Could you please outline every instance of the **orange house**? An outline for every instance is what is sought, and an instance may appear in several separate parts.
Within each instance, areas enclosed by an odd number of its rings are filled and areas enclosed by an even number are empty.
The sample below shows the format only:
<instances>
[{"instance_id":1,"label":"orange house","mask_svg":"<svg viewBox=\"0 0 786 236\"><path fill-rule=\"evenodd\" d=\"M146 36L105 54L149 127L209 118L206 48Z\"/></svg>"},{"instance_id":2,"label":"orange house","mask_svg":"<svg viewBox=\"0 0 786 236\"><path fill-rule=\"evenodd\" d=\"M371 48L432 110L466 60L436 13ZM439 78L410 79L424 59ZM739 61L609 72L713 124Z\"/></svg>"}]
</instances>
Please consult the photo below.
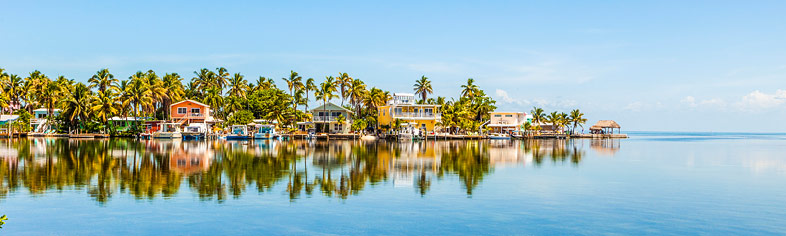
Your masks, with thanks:
<instances>
[{"instance_id":1,"label":"orange house","mask_svg":"<svg viewBox=\"0 0 786 236\"><path fill-rule=\"evenodd\" d=\"M183 101L177 102L170 105L170 116L173 122L179 123L182 125L187 125L193 123L210 123L214 122L214 121L210 113L210 106L193 100L185 100Z\"/></svg>"}]
</instances>

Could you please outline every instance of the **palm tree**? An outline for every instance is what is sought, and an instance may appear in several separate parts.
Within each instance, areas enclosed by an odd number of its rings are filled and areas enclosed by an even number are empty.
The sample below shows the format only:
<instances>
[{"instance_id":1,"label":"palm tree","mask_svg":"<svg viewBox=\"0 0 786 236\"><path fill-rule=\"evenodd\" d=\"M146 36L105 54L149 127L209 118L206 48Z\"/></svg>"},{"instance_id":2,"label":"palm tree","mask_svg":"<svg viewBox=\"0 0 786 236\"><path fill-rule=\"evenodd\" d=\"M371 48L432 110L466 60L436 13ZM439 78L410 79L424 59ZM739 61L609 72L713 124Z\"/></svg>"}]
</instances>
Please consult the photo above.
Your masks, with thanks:
<instances>
[{"instance_id":1,"label":"palm tree","mask_svg":"<svg viewBox=\"0 0 786 236\"><path fill-rule=\"evenodd\" d=\"M229 89L228 93L230 97L231 96L246 98L246 92L248 89L248 83L244 78L244 76L239 73L235 73L233 77L229 80Z\"/></svg>"},{"instance_id":2,"label":"palm tree","mask_svg":"<svg viewBox=\"0 0 786 236\"><path fill-rule=\"evenodd\" d=\"M145 75L146 82L148 85L151 92L151 96L154 102L147 107L150 109L151 114L155 114L157 108L161 107L165 100L169 98L166 89L164 88L163 81L156 74L153 70L149 70Z\"/></svg>"},{"instance_id":3,"label":"palm tree","mask_svg":"<svg viewBox=\"0 0 786 236\"><path fill-rule=\"evenodd\" d=\"M340 88L341 104L342 108L343 107L343 103L345 99L350 96L346 93L346 87L350 86L353 80L347 73L343 73L339 72L339 76L337 77L335 82L337 86L335 86Z\"/></svg>"},{"instance_id":4,"label":"palm tree","mask_svg":"<svg viewBox=\"0 0 786 236\"><path fill-rule=\"evenodd\" d=\"M117 98L118 102L119 112L118 110L118 115L122 116L124 118L128 116L128 111L130 107L129 104L131 103L127 101L129 98L127 92L126 92L129 86L129 80L121 80L116 86L118 89L119 93Z\"/></svg>"},{"instance_id":5,"label":"palm tree","mask_svg":"<svg viewBox=\"0 0 786 236\"><path fill-rule=\"evenodd\" d=\"M163 77L162 86L165 91L167 95L164 100L164 105L163 103L165 117L167 119L171 116L169 107L173 102L177 102L183 100L186 95L182 82L182 78L176 73L168 73Z\"/></svg>"},{"instance_id":6,"label":"palm tree","mask_svg":"<svg viewBox=\"0 0 786 236\"><path fill-rule=\"evenodd\" d=\"M360 115L360 102L363 96L368 92L366 89L366 85L359 79L354 79L348 88L347 91L348 94L350 99L350 103L354 106L356 114L356 115Z\"/></svg>"},{"instance_id":7,"label":"palm tree","mask_svg":"<svg viewBox=\"0 0 786 236\"><path fill-rule=\"evenodd\" d=\"M6 110L9 106L10 100L7 95L7 94L0 90L0 115L4 114L5 108Z\"/></svg>"},{"instance_id":8,"label":"palm tree","mask_svg":"<svg viewBox=\"0 0 786 236\"><path fill-rule=\"evenodd\" d=\"M117 109L118 105L116 101L114 96L114 92L110 90L106 90L104 91L99 91L97 97L92 103L91 111L95 114L96 118L100 121L105 125L105 133L109 125L108 121L113 115L117 114L118 110Z\"/></svg>"},{"instance_id":9,"label":"palm tree","mask_svg":"<svg viewBox=\"0 0 786 236\"><path fill-rule=\"evenodd\" d=\"M579 109L575 109L570 112L569 120L572 122L573 127L572 128L571 133L574 133L577 126L581 126L583 129L583 124L587 123L587 119L583 118L583 114Z\"/></svg>"},{"instance_id":10,"label":"palm tree","mask_svg":"<svg viewBox=\"0 0 786 236\"><path fill-rule=\"evenodd\" d=\"M346 119L343 115L339 115L336 119L336 122L341 125L342 125L342 131L343 133L343 128L346 124L344 123L346 123Z\"/></svg>"},{"instance_id":11,"label":"palm tree","mask_svg":"<svg viewBox=\"0 0 786 236\"><path fill-rule=\"evenodd\" d=\"M547 121L552 124L553 129L557 129L556 128L559 124L560 120L559 113L555 111L546 116L546 121Z\"/></svg>"},{"instance_id":12,"label":"palm tree","mask_svg":"<svg viewBox=\"0 0 786 236\"><path fill-rule=\"evenodd\" d=\"M466 85L461 85L462 90L460 94L464 97L474 98L477 94L478 90L478 86L474 84L474 79L470 78L468 78L467 83Z\"/></svg>"},{"instance_id":13,"label":"palm tree","mask_svg":"<svg viewBox=\"0 0 786 236\"><path fill-rule=\"evenodd\" d=\"M124 102L124 105L127 105L128 103L132 104L133 114L136 121L139 116L139 108L145 104L149 104L153 102L151 95L151 91L148 84L144 80L143 78L140 78L134 75L125 91L127 98Z\"/></svg>"},{"instance_id":14,"label":"palm tree","mask_svg":"<svg viewBox=\"0 0 786 236\"><path fill-rule=\"evenodd\" d=\"M334 85L334 79L332 76L328 76L324 82L320 83L319 88L316 92L315 95L316 99L319 99L323 101L323 112L326 112L326 102L338 96L333 93L337 91Z\"/></svg>"},{"instance_id":15,"label":"palm tree","mask_svg":"<svg viewBox=\"0 0 786 236\"><path fill-rule=\"evenodd\" d=\"M423 102L425 102L427 97L427 93L428 94L434 93L430 82L427 77L423 76L418 80L415 82L413 90L415 91L415 94L420 94Z\"/></svg>"},{"instance_id":16,"label":"palm tree","mask_svg":"<svg viewBox=\"0 0 786 236\"><path fill-rule=\"evenodd\" d=\"M96 72L87 82L91 84L87 87L91 89L97 87L99 92L102 92L108 89L118 89L114 85L118 80L111 74L107 68L105 68Z\"/></svg>"},{"instance_id":17,"label":"palm tree","mask_svg":"<svg viewBox=\"0 0 786 236\"><path fill-rule=\"evenodd\" d=\"M223 67L218 67L220 68L216 68L216 72L215 77L214 86L216 86L221 90L219 91L223 92L223 88L225 87L226 83L229 79L230 74L229 73L227 69Z\"/></svg>"},{"instance_id":18,"label":"palm tree","mask_svg":"<svg viewBox=\"0 0 786 236\"><path fill-rule=\"evenodd\" d=\"M560 129L564 131L567 128L571 121L570 120L568 114L564 113L565 112L560 112L558 115L558 121Z\"/></svg>"},{"instance_id":19,"label":"palm tree","mask_svg":"<svg viewBox=\"0 0 786 236\"><path fill-rule=\"evenodd\" d=\"M207 90L207 91L202 101L204 103L207 105L216 109L215 112L219 115L217 116L222 118L224 117L221 112L219 108L223 107L224 103L224 98L223 98L221 93L221 89L217 87L212 87Z\"/></svg>"},{"instance_id":20,"label":"palm tree","mask_svg":"<svg viewBox=\"0 0 786 236\"><path fill-rule=\"evenodd\" d=\"M309 98L309 91L315 91L318 89L316 85L315 86L315 81L313 78L308 78L306 81L305 85L304 83L304 89L306 98L305 107L305 112L308 112L308 102L310 101Z\"/></svg>"},{"instance_id":21,"label":"palm tree","mask_svg":"<svg viewBox=\"0 0 786 236\"><path fill-rule=\"evenodd\" d=\"M41 102L47 109L47 113L48 121L52 119L52 114L54 113L54 109L56 104L59 99L61 91L61 87L59 83L55 82L48 82L41 95ZM61 76L58 79L59 82L63 78L65 77Z\"/></svg>"},{"instance_id":22,"label":"palm tree","mask_svg":"<svg viewBox=\"0 0 786 236\"><path fill-rule=\"evenodd\" d=\"M254 90L264 90L269 89L276 88L274 81L272 78L268 78L260 76L257 81L256 84L256 89Z\"/></svg>"},{"instance_id":23,"label":"palm tree","mask_svg":"<svg viewBox=\"0 0 786 236\"><path fill-rule=\"evenodd\" d=\"M290 96L294 96L293 91L296 90L301 89L303 86L302 81L302 77L297 74L299 73L292 71L291 72L289 78L281 78L287 83L288 89L289 87ZM296 109L297 104L293 100L292 104L294 109L295 107Z\"/></svg>"},{"instance_id":24,"label":"palm tree","mask_svg":"<svg viewBox=\"0 0 786 236\"><path fill-rule=\"evenodd\" d=\"M193 87L199 94L203 94L206 89L214 85L213 81L215 77L215 73L206 68L203 68L198 71L193 71L196 76L192 78L192 82L194 83L195 87Z\"/></svg>"},{"instance_id":25,"label":"palm tree","mask_svg":"<svg viewBox=\"0 0 786 236\"><path fill-rule=\"evenodd\" d=\"M20 98L23 92L24 80L23 78L18 76L19 75L10 74L7 79L5 84L3 84L3 87L6 91L7 95L9 99L9 106L13 108L15 106L20 109Z\"/></svg>"},{"instance_id":26,"label":"palm tree","mask_svg":"<svg viewBox=\"0 0 786 236\"><path fill-rule=\"evenodd\" d=\"M543 123L545 117L544 115L545 111L542 108L534 107L533 108L531 111L532 115L532 122L534 122L538 128L539 126L540 128L541 123Z\"/></svg>"},{"instance_id":27,"label":"palm tree","mask_svg":"<svg viewBox=\"0 0 786 236\"><path fill-rule=\"evenodd\" d=\"M70 91L68 97L63 100L61 105L64 109L63 113L68 119L72 124L77 121L79 122L80 126L89 116L91 111L91 107L92 95L89 89L84 84L78 83L75 87L73 91Z\"/></svg>"}]
</instances>

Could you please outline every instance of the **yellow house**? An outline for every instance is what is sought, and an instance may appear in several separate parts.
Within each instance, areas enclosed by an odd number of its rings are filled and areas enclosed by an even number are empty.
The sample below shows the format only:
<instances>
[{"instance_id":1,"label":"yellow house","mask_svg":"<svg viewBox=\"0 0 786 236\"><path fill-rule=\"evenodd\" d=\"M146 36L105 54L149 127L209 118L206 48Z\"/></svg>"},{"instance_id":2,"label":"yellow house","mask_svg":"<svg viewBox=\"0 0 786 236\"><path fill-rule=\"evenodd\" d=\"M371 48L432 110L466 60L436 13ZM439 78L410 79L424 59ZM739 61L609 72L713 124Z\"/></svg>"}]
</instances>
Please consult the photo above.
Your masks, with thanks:
<instances>
[{"instance_id":1,"label":"yellow house","mask_svg":"<svg viewBox=\"0 0 786 236\"><path fill-rule=\"evenodd\" d=\"M394 124L396 119L400 119L404 123L415 126L420 129L424 129L427 131L434 131L436 124L441 120L441 113L439 110L440 105L419 104L415 104L415 99L414 94L402 93L394 93L392 100L388 101L386 105L379 107L378 121L380 125L388 125L392 127Z\"/></svg>"}]
</instances>

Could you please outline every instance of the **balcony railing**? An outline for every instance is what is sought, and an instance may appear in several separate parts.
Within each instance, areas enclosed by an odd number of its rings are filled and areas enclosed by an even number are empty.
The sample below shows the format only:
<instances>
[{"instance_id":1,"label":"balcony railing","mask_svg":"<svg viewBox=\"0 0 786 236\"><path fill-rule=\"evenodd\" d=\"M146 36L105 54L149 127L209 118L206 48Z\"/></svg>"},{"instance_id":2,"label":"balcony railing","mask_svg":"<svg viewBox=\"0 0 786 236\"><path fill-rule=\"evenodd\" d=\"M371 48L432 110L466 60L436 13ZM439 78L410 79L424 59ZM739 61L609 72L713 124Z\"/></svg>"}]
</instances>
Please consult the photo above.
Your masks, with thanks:
<instances>
[{"instance_id":1,"label":"balcony railing","mask_svg":"<svg viewBox=\"0 0 786 236\"><path fill-rule=\"evenodd\" d=\"M418 113L412 112L395 112L397 113L393 113L394 118L441 118L441 113L427 112L416 112Z\"/></svg>"},{"instance_id":2,"label":"balcony railing","mask_svg":"<svg viewBox=\"0 0 786 236\"><path fill-rule=\"evenodd\" d=\"M177 113L170 115L174 118L200 118L205 117L205 114L201 113L189 113L191 112L184 114Z\"/></svg>"},{"instance_id":3,"label":"balcony railing","mask_svg":"<svg viewBox=\"0 0 786 236\"><path fill-rule=\"evenodd\" d=\"M337 120L337 116L315 116L314 118L313 116L313 121L335 121Z\"/></svg>"}]
</instances>

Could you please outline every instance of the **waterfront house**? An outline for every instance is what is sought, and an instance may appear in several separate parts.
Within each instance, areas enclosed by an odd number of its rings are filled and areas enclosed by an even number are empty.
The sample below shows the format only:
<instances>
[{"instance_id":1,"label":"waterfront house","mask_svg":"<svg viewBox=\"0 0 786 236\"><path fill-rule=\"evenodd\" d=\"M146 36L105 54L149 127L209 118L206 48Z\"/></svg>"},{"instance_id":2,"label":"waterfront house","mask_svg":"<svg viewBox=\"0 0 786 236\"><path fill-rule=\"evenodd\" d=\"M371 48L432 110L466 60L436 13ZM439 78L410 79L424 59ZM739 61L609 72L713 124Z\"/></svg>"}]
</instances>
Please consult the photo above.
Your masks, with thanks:
<instances>
[{"instance_id":1,"label":"waterfront house","mask_svg":"<svg viewBox=\"0 0 786 236\"><path fill-rule=\"evenodd\" d=\"M208 130L212 129L212 125L220 121L213 118L211 114L210 106L193 100L182 100L184 101L177 102L170 105L170 117L172 122L180 124L182 126L186 126L193 123L203 123L207 125Z\"/></svg>"},{"instance_id":2,"label":"waterfront house","mask_svg":"<svg viewBox=\"0 0 786 236\"><path fill-rule=\"evenodd\" d=\"M33 133L46 133L54 131L54 127L50 125L52 123L48 121L50 115L49 110L45 108L41 108L33 110L33 116L30 121L31 129ZM51 115L52 119L60 115L60 109L53 109Z\"/></svg>"},{"instance_id":3,"label":"waterfront house","mask_svg":"<svg viewBox=\"0 0 786 236\"><path fill-rule=\"evenodd\" d=\"M120 132L124 132L130 130L133 126L135 121L140 121L140 122L144 120L144 118L138 117L119 117L115 116L115 117L108 118L110 123L116 131ZM139 124L142 125L142 123Z\"/></svg>"},{"instance_id":4,"label":"waterfront house","mask_svg":"<svg viewBox=\"0 0 786 236\"><path fill-rule=\"evenodd\" d=\"M350 129L349 125L352 121L351 116L351 111L345 108L339 106L329 102L324 105L319 106L311 110L310 111L312 115L314 124L317 132L324 133L347 133ZM337 118L342 115L345 119L345 123L338 123Z\"/></svg>"},{"instance_id":5,"label":"waterfront house","mask_svg":"<svg viewBox=\"0 0 786 236\"><path fill-rule=\"evenodd\" d=\"M441 119L440 106L431 104L416 104L414 94L406 93L393 93L393 99L389 100L386 105L379 107L378 122L382 125L387 125L391 127L394 125L396 119L402 120L403 122L416 125L418 129L423 129L427 131L434 131L436 125Z\"/></svg>"},{"instance_id":6,"label":"waterfront house","mask_svg":"<svg viewBox=\"0 0 786 236\"><path fill-rule=\"evenodd\" d=\"M528 122L527 114L523 112L490 112L491 120L487 127L491 128L491 133L506 133L517 132L521 131L521 127L523 124Z\"/></svg>"}]
</instances>

